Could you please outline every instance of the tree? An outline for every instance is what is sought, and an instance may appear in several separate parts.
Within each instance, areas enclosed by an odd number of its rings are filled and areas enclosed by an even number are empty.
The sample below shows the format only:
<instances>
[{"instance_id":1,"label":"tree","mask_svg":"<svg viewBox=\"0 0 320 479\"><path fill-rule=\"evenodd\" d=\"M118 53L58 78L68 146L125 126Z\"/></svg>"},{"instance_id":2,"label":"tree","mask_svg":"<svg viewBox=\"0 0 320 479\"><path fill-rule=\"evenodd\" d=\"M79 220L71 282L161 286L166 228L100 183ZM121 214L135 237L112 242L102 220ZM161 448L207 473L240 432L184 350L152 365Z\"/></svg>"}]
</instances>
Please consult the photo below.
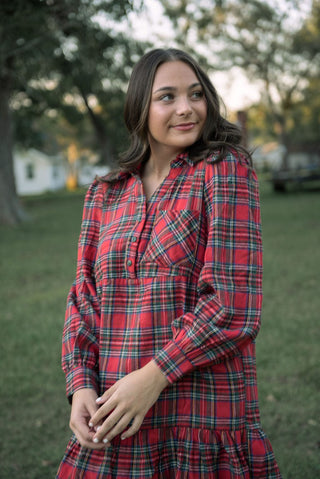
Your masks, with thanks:
<instances>
[{"instance_id":1,"label":"tree","mask_svg":"<svg viewBox=\"0 0 320 479\"><path fill-rule=\"evenodd\" d=\"M318 79L313 79L302 93L303 95L301 100L296 103L290 116L289 133L291 140L290 142L292 147L297 148L300 144L305 149L320 153L320 139L319 135L320 129L320 99L319 95L320 87L320 78Z\"/></svg>"},{"instance_id":2,"label":"tree","mask_svg":"<svg viewBox=\"0 0 320 479\"><path fill-rule=\"evenodd\" d=\"M217 70L227 70L235 66L240 67L251 79L260 81L262 98L267 105L280 134L280 140L285 146L289 146L289 119L296 102L300 100L308 83L320 73L320 53L318 47L320 43L320 15L319 0L314 0L311 12L305 11L305 3L294 0L271 1L255 0L222 0L218 1L206 0L195 1L177 0L173 1L163 0L163 4L177 31L177 40L191 50L205 54L209 66ZM284 157L284 168L288 167L287 157Z\"/></svg>"},{"instance_id":3,"label":"tree","mask_svg":"<svg viewBox=\"0 0 320 479\"><path fill-rule=\"evenodd\" d=\"M0 33L0 134L3 139L0 145L0 222L4 223L15 224L23 220L25 216L17 197L14 184L12 149L13 145L12 103L19 104L35 108L38 115L44 115L49 107L69 115L72 109L86 110L98 140L102 157L110 156L111 146L104 120L109 104L116 106L114 100L106 99L106 92L111 90L120 93L126 78L137 44L129 41L123 33L117 33L115 26L125 21L128 11L134 7L131 0L104 0L2 0L0 7L1 28ZM99 105L101 100L107 108L94 108L93 103ZM71 104L65 101L71 98ZM81 105L76 103L81 98Z\"/></svg>"}]
</instances>

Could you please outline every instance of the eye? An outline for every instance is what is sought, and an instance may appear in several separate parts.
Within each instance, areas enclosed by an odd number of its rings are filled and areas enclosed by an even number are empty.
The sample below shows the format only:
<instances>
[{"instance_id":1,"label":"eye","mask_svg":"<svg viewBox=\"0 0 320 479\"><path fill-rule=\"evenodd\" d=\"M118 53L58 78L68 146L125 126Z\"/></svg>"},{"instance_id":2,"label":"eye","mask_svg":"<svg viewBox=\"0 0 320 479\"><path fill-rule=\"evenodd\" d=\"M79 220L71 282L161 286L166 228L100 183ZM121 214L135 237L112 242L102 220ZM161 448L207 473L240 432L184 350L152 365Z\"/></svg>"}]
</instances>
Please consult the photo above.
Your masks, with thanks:
<instances>
[{"instance_id":1,"label":"eye","mask_svg":"<svg viewBox=\"0 0 320 479\"><path fill-rule=\"evenodd\" d=\"M191 98L195 99L199 99L203 98L203 91L201 90L195 90L197 91L193 91L191 95Z\"/></svg>"},{"instance_id":2,"label":"eye","mask_svg":"<svg viewBox=\"0 0 320 479\"><path fill-rule=\"evenodd\" d=\"M165 93L167 94L162 94L164 95L160 96L160 100L166 102L173 100L173 94L169 93Z\"/></svg>"}]
</instances>

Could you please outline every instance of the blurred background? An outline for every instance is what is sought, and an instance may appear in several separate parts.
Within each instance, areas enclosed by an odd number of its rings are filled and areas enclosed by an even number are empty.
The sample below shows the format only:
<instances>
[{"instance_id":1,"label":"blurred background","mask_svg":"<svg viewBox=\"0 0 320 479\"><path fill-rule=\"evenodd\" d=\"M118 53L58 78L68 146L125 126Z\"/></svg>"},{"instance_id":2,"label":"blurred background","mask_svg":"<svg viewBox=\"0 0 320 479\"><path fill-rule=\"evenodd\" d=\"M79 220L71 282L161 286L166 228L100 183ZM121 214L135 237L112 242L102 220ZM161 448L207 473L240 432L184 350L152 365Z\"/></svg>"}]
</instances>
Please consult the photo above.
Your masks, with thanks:
<instances>
[{"instance_id":1,"label":"blurred background","mask_svg":"<svg viewBox=\"0 0 320 479\"><path fill-rule=\"evenodd\" d=\"M272 442L284 479L313 479L320 477L319 396L319 324L320 214L320 0L305 0L1 0L0 9L0 299L1 352L0 405L0 478L53 479L69 436L68 424L69 408L64 395L64 379L60 367L60 346L66 297L75 273L76 249L85 190L97 174L103 175L116 165L119 154L127 148L128 140L123 120L123 103L128 80L133 65L144 52L154 47L178 47L190 52L208 72L224 103L227 117L243 129L243 141L253 152L254 164L260 179L264 245L264 302L262 328L257 343L258 378L263 426Z\"/></svg>"}]
</instances>

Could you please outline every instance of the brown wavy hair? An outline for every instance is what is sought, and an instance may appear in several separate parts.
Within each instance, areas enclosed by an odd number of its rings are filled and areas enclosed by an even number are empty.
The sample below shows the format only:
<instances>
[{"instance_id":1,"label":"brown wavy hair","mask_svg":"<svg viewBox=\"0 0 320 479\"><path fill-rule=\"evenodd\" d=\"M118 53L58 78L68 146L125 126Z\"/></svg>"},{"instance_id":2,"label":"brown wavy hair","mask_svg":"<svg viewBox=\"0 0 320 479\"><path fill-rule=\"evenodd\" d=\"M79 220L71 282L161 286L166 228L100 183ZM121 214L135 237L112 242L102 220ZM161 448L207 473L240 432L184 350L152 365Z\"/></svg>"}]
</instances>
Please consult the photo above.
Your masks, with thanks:
<instances>
[{"instance_id":1,"label":"brown wavy hair","mask_svg":"<svg viewBox=\"0 0 320 479\"><path fill-rule=\"evenodd\" d=\"M187 149L190 157L193 161L200 161L212 153L219 152L216 161L223 159L228 151L240 153L251 161L251 155L241 144L242 135L238 126L227 121L221 114L221 103L218 95L208 76L191 56L185 52L177 49L171 48L167 49L154 49L142 56L133 69L128 87L124 111L125 123L130 135L130 145L128 149L119 159L120 172L133 172L143 162L147 160L150 154L150 148L148 138L148 117L154 79L158 67L163 63L175 61L182 61L192 68L202 86L207 104L207 115L201 137Z\"/></svg>"}]
</instances>

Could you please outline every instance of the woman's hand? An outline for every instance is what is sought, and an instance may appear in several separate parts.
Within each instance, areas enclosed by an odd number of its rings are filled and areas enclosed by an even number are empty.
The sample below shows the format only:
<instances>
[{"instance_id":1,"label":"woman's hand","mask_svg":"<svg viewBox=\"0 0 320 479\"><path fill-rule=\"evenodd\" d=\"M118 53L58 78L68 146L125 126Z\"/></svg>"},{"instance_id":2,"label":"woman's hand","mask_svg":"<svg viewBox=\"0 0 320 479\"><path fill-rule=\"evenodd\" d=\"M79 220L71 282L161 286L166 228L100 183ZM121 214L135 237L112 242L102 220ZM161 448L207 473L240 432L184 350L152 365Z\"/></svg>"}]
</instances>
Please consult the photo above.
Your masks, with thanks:
<instances>
[{"instance_id":1,"label":"woman's hand","mask_svg":"<svg viewBox=\"0 0 320 479\"><path fill-rule=\"evenodd\" d=\"M131 421L133 422L129 429L124 432L121 437L123 439L127 438L135 434L139 429L147 412L157 400L161 392L169 383L154 361L151 361L144 367L131 373L119 380L100 397L96 402L100 407L96 413L92 415L89 424L90 428L97 428L98 424L100 426L94 435L93 440L96 445L101 444L105 446L116 436L124 431Z\"/></svg>"},{"instance_id":2,"label":"woman's hand","mask_svg":"<svg viewBox=\"0 0 320 479\"><path fill-rule=\"evenodd\" d=\"M93 442L96 431L89 426L89 419L95 414L98 409L98 406L96 402L98 395L93 389L85 388L75 392L72 399L72 406L70 420L69 424L72 431L73 431L81 445L81 446L92 449L102 449L106 446L103 443L97 444Z\"/></svg>"}]
</instances>

